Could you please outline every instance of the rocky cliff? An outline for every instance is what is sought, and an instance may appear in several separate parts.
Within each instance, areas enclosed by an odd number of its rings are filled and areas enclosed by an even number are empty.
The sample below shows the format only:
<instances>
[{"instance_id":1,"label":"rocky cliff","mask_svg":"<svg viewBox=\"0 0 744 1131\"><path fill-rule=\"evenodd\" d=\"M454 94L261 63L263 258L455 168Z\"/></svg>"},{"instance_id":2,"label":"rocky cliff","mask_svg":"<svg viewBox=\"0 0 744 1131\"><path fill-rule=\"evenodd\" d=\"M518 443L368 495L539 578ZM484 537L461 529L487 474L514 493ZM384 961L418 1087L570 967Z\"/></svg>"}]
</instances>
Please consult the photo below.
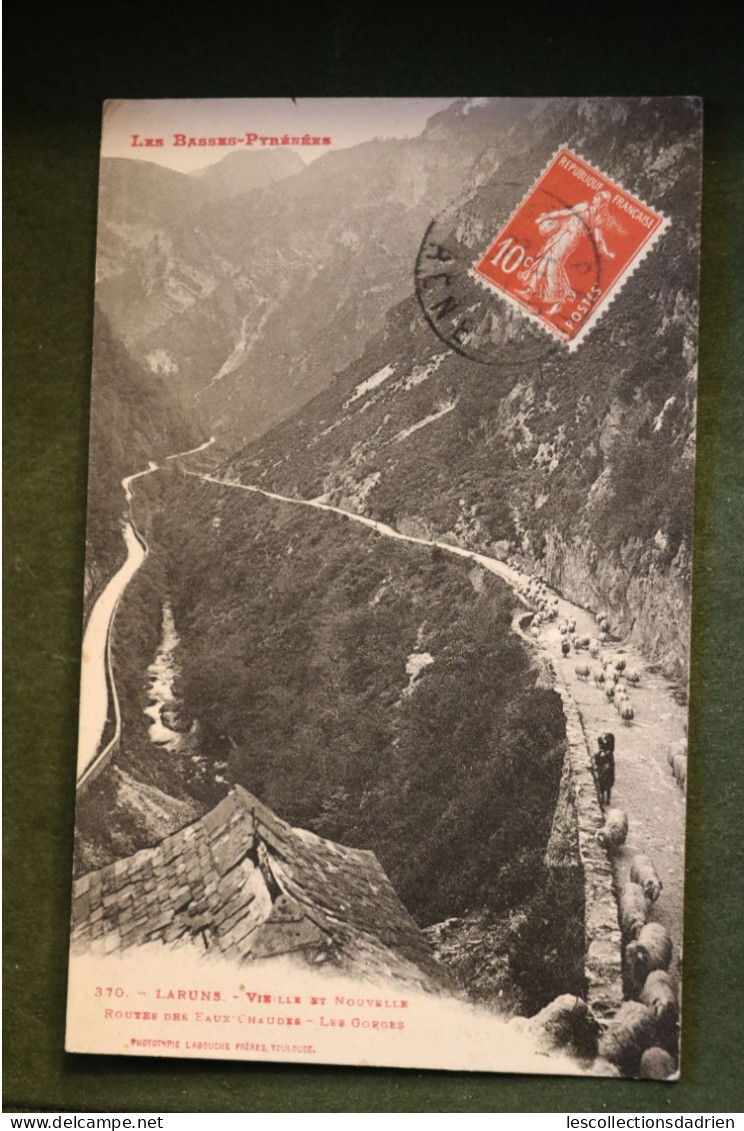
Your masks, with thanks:
<instances>
[{"instance_id":1,"label":"rocky cliff","mask_svg":"<svg viewBox=\"0 0 744 1131\"><path fill-rule=\"evenodd\" d=\"M329 388L229 462L229 474L285 492L330 500L396 524L413 523L440 537L457 537L474 548L512 556L578 603L608 613L612 634L637 642L649 659L684 684L688 665L696 395L699 157L699 105L693 100L666 107L655 100L535 106L517 130L483 150L464 178L461 194L437 219L437 245L446 256L448 284L468 306L475 327L464 350L438 326L421 293L403 299L388 312L382 332L368 337L360 358L335 375ZM466 272L495 223L513 209L560 142L576 148L668 216L668 228L576 351L543 340L546 334L498 303L485 307Z\"/></svg>"}]
</instances>

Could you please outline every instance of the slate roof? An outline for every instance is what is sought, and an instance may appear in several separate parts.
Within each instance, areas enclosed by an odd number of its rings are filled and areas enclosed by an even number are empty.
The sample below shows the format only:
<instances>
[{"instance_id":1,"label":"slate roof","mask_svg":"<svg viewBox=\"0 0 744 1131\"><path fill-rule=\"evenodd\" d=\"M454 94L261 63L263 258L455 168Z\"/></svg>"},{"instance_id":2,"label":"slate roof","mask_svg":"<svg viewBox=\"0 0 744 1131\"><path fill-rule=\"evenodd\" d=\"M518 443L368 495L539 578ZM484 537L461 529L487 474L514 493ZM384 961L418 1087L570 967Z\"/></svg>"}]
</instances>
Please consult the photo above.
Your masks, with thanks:
<instances>
[{"instance_id":1,"label":"slate roof","mask_svg":"<svg viewBox=\"0 0 744 1131\"><path fill-rule=\"evenodd\" d=\"M196 946L242 963L291 953L314 965L331 964L357 977L392 980L429 990L447 988L451 983L446 971L433 956L427 938L405 909L373 853L345 847L285 823L242 787L236 786L211 812L158 844L82 877L73 884L72 948L106 954L149 943Z\"/></svg>"}]
</instances>

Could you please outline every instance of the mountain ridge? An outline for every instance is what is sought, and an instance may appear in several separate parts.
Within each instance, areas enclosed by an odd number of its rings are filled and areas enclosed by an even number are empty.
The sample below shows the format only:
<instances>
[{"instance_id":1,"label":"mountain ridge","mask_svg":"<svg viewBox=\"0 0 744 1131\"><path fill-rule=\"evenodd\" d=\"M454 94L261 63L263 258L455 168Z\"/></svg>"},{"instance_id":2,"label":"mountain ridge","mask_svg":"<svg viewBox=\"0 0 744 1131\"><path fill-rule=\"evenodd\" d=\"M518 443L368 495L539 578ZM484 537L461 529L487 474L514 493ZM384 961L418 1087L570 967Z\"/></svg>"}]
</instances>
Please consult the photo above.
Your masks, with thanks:
<instances>
[{"instance_id":1,"label":"mountain ridge","mask_svg":"<svg viewBox=\"0 0 744 1131\"><path fill-rule=\"evenodd\" d=\"M496 301L482 306L471 338L479 354L468 358L433 335L414 296L404 299L389 312L383 332L323 393L226 463L226 473L290 495L319 496L393 524L417 523L437 536L450 535L479 550L498 546L587 608L607 608L616 636L628 636L682 685L687 677L696 388L697 263L699 168L689 163L700 107L689 99L670 123L653 103L642 107L623 155L614 136L629 108L608 102L603 126L607 147L603 165L611 170L623 159L630 189L665 205L673 220L650 257L639 266L577 351L573 354ZM496 215L508 214L518 187L506 181L498 167L441 221L449 254L467 265ZM601 136L594 103L576 106L576 144L590 114L596 138ZM555 141L546 136L519 160L538 166Z\"/></svg>"}]
</instances>

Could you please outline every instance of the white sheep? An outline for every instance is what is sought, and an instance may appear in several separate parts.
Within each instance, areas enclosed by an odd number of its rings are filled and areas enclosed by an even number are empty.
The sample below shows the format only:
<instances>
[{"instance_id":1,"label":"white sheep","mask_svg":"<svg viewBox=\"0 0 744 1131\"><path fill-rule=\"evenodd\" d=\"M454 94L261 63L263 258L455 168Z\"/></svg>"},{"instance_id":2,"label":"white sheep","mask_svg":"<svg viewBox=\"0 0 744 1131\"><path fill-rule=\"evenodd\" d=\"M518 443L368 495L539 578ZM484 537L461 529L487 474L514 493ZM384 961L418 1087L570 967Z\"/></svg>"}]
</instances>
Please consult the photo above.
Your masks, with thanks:
<instances>
[{"instance_id":1,"label":"white sheep","mask_svg":"<svg viewBox=\"0 0 744 1131\"><path fill-rule=\"evenodd\" d=\"M642 887L637 882L630 882L625 884L621 890L619 898L619 919L624 942L633 941L637 938L647 919L647 909L646 902Z\"/></svg>"},{"instance_id":2,"label":"white sheep","mask_svg":"<svg viewBox=\"0 0 744 1131\"><path fill-rule=\"evenodd\" d=\"M638 854L631 860L630 879L633 884L640 886L644 895L649 901L654 902L658 899L663 887L653 862L649 856L644 854Z\"/></svg>"},{"instance_id":3,"label":"white sheep","mask_svg":"<svg viewBox=\"0 0 744 1131\"><path fill-rule=\"evenodd\" d=\"M670 744L667 751L667 760L670 767L673 771L674 758L678 755L687 756L687 739L680 739Z\"/></svg>"},{"instance_id":4,"label":"white sheep","mask_svg":"<svg viewBox=\"0 0 744 1131\"><path fill-rule=\"evenodd\" d=\"M605 824L596 832L596 840L611 853L618 851L625 842L628 831L628 820L627 815L622 809L614 808L608 810L605 816Z\"/></svg>"},{"instance_id":5,"label":"white sheep","mask_svg":"<svg viewBox=\"0 0 744 1131\"><path fill-rule=\"evenodd\" d=\"M635 1076L639 1070L641 1057L644 1051L654 1045L656 1025L653 1013L647 1006L635 1001L625 1001L609 1023L599 1042L598 1055L618 1066L625 1075Z\"/></svg>"},{"instance_id":6,"label":"white sheep","mask_svg":"<svg viewBox=\"0 0 744 1131\"><path fill-rule=\"evenodd\" d=\"M655 970L667 970L671 961L673 947L671 939L665 927L661 923L652 922L646 924L641 930L637 939L625 948L626 981L630 996L635 997L640 993L649 974Z\"/></svg>"},{"instance_id":7,"label":"white sheep","mask_svg":"<svg viewBox=\"0 0 744 1131\"><path fill-rule=\"evenodd\" d=\"M687 757L683 754L675 754L673 759L672 770L674 776L681 789L685 792L687 769Z\"/></svg>"},{"instance_id":8,"label":"white sheep","mask_svg":"<svg viewBox=\"0 0 744 1131\"><path fill-rule=\"evenodd\" d=\"M649 973L639 996L640 1001L651 1009L656 1019L658 1027L666 1034L675 1034L679 1017L679 1008L675 988L671 978L665 970L655 970Z\"/></svg>"},{"instance_id":9,"label":"white sheep","mask_svg":"<svg viewBox=\"0 0 744 1131\"><path fill-rule=\"evenodd\" d=\"M665 1050L657 1046L653 1046L642 1053L638 1074L641 1079L664 1080L670 1079L676 1075L676 1064L674 1058Z\"/></svg>"}]
</instances>

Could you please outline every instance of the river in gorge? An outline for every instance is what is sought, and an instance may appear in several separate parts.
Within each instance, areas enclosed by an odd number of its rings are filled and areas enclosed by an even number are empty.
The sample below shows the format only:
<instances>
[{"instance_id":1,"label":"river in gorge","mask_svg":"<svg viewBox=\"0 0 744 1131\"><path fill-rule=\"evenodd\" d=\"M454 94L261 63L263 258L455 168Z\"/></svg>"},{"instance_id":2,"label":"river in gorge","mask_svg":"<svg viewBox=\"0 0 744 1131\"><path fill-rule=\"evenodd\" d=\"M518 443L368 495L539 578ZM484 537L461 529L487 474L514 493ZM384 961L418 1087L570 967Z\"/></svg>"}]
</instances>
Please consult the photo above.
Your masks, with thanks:
<instances>
[{"instance_id":1,"label":"river in gorge","mask_svg":"<svg viewBox=\"0 0 744 1131\"><path fill-rule=\"evenodd\" d=\"M94 604L83 635L77 767L76 779L78 789L90 782L110 759L119 741L121 730L121 718L112 665L111 638L117 607L127 587L147 557L148 549L147 543L136 527L132 514L132 482L161 469L158 463L151 460L146 468L121 480L126 506L122 527L122 537L126 551L125 561L110 579ZM213 437L198 447L166 457L173 460L203 451L215 441Z\"/></svg>"},{"instance_id":2,"label":"river in gorge","mask_svg":"<svg viewBox=\"0 0 744 1131\"><path fill-rule=\"evenodd\" d=\"M173 713L175 709L174 694L174 683L178 673L174 654L180 642L176 629L170 602L164 601L162 608L162 633L161 642L153 662L148 668L148 705L145 709L145 715L149 718L148 734L151 741L155 744L171 751L177 749L181 737L180 733L169 724L173 722Z\"/></svg>"}]
</instances>

